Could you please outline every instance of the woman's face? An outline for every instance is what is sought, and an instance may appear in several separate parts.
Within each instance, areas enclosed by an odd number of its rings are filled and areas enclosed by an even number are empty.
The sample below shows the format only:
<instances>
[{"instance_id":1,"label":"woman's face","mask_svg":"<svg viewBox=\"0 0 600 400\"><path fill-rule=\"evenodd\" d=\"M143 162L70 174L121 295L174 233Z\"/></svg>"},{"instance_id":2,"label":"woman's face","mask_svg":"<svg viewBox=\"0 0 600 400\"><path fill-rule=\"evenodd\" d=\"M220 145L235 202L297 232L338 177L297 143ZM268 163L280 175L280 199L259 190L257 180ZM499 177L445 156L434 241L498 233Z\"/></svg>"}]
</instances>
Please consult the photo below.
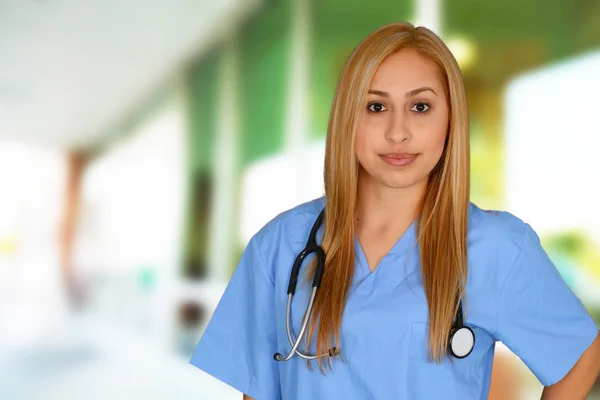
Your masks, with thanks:
<instances>
[{"instance_id":1,"label":"woman's face","mask_svg":"<svg viewBox=\"0 0 600 400\"><path fill-rule=\"evenodd\" d=\"M414 50L406 48L387 57L377 70L370 86L366 104L358 128L355 145L355 154L363 170L360 171L361 179L368 179L390 188L407 188L426 179L439 160L442 154L448 129L449 109L446 99L445 87L439 70L434 62Z\"/></svg>"}]
</instances>

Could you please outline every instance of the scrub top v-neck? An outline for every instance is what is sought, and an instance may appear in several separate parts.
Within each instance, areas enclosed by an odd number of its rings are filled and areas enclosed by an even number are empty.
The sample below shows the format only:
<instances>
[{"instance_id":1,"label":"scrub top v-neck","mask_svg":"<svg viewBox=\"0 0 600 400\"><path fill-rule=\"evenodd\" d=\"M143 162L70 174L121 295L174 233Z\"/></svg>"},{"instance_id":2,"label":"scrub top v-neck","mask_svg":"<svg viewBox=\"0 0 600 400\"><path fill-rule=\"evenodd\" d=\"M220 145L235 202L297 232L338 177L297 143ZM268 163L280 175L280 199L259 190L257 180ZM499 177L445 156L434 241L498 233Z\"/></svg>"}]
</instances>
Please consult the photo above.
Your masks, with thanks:
<instances>
[{"instance_id":1,"label":"scrub top v-neck","mask_svg":"<svg viewBox=\"0 0 600 400\"><path fill-rule=\"evenodd\" d=\"M501 341L522 359L544 385L555 383L565 375L596 337L598 328L578 298L571 292L542 248L538 236L530 226L508 212L485 211L470 202L468 238L468 276L465 300L465 324L473 329L476 338L474 351L464 359L445 360L439 365L428 361L427 352L428 313L420 269L420 255L416 241L416 223L412 224L371 273L359 243L355 237L355 272L342 319L340 349L344 360L334 359L331 369L321 374L314 361L309 371L303 358L294 357L286 363L273 360L274 352L288 353L289 346L286 330L287 289L291 267L296 256L304 247L312 225L325 204L325 198L319 198L296 207L279 215L263 227L250 241L190 361L194 365L229 385L258 400L291 399L487 399L495 342ZM309 295L309 288L299 286L292 304L292 328L297 334ZM312 348L303 350L314 353L314 340ZM316 236L320 243L322 228Z\"/></svg>"},{"instance_id":2,"label":"scrub top v-neck","mask_svg":"<svg viewBox=\"0 0 600 400\"><path fill-rule=\"evenodd\" d=\"M393 246L381 259L373 271L371 271L361 244L356 235L354 240L355 252L355 265L354 288L352 295L360 298L361 302L365 304L377 295L379 291L383 289L388 285L394 283L399 274L403 272L408 272L409 265L416 266L416 263L409 264L410 260L408 256L411 249L416 250L416 222L413 222L406 230Z\"/></svg>"}]
</instances>

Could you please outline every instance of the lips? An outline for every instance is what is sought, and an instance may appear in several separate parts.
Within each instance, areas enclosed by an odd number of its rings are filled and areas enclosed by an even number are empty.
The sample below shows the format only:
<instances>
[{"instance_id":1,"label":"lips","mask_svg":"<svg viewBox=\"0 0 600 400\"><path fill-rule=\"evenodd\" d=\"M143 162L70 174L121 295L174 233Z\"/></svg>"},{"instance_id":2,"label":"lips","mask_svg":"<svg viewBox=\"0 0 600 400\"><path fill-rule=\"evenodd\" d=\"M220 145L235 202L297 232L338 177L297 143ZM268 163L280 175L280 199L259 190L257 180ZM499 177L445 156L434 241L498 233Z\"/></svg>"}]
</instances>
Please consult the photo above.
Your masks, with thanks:
<instances>
[{"instance_id":1,"label":"lips","mask_svg":"<svg viewBox=\"0 0 600 400\"><path fill-rule=\"evenodd\" d=\"M382 154L381 156L386 158L393 159L408 159L416 157L417 154L413 153L389 153L387 154Z\"/></svg>"},{"instance_id":2,"label":"lips","mask_svg":"<svg viewBox=\"0 0 600 400\"><path fill-rule=\"evenodd\" d=\"M419 154L409 153L389 153L380 156L383 161L387 164L394 167L405 167L413 163L416 158Z\"/></svg>"}]
</instances>

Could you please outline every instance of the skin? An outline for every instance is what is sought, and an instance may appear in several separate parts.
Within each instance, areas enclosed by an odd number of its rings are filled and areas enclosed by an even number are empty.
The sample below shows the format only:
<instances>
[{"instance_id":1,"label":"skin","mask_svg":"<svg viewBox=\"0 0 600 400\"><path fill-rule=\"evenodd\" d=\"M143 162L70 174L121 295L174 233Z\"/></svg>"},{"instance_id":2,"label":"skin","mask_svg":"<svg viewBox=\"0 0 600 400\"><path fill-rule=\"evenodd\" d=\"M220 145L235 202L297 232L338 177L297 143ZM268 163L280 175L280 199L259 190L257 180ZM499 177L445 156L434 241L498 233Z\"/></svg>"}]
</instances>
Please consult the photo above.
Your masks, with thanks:
<instances>
[{"instance_id":1,"label":"skin","mask_svg":"<svg viewBox=\"0 0 600 400\"><path fill-rule=\"evenodd\" d=\"M418 203L426 188L428 176L439 160L442 154L448 130L449 111L444 85L436 65L432 61L411 49L403 49L385 59L378 69L371 84L364 112L357 132L355 146L356 156L360 164L356 232L371 270L375 269L383 257L417 217ZM544 388L542 400L564 399L585 399L600 371L600 339L597 339L560 383ZM416 153L416 157L410 165L401 167L388 165L380 156L388 153ZM489 397L511 400L502 386L492 384ZM243 400L255 400L245 394Z\"/></svg>"},{"instance_id":2,"label":"skin","mask_svg":"<svg viewBox=\"0 0 600 400\"><path fill-rule=\"evenodd\" d=\"M398 240L417 216L418 204L426 188L428 176L441 157L448 130L449 111L443 83L436 65L426 57L411 49L404 49L385 58L376 72L371 84L364 113L358 127L355 145L355 153L359 163L358 201L356 231L371 270L375 269L383 257ZM417 155L412 163L406 166L390 166L380 156L391 153L412 153Z\"/></svg>"},{"instance_id":3,"label":"skin","mask_svg":"<svg viewBox=\"0 0 600 400\"><path fill-rule=\"evenodd\" d=\"M593 385L600 373L600 332L590 347L586 350L566 376L557 383L553 385L545 387L542 394L542 400L560 400L564 399L575 400L585 400L590 392Z\"/></svg>"}]
</instances>

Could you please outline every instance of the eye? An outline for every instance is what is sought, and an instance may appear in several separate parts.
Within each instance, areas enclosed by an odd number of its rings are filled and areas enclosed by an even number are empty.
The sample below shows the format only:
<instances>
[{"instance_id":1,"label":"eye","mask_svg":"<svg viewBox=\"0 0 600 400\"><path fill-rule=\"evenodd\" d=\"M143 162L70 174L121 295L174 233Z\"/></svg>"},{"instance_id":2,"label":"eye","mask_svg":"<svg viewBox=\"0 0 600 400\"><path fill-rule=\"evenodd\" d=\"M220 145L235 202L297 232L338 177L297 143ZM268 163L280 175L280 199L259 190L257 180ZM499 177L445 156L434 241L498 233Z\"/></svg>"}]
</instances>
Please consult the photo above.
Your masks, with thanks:
<instances>
[{"instance_id":1,"label":"eye","mask_svg":"<svg viewBox=\"0 0 600 400\"><path fill-rule=\"evenodd\" d=\"M371 112L376 113L380 113L387 110L383 104L381 103L373 102L375 103L370 103L368 106L368 110Z\"/></svg>"},{"instance_id":2,"label":"eye","mask_svg":"<svg viewBox=\"0 0 600 400\"><path fill-rule=\"evenodd\" d=\"M414 111L418 113L419 114L423 114L427 113L430 109L430 105L424 102L418 102L414 104L414 105L411 109L411 111Z\"/></svg>"}]
</instances>

